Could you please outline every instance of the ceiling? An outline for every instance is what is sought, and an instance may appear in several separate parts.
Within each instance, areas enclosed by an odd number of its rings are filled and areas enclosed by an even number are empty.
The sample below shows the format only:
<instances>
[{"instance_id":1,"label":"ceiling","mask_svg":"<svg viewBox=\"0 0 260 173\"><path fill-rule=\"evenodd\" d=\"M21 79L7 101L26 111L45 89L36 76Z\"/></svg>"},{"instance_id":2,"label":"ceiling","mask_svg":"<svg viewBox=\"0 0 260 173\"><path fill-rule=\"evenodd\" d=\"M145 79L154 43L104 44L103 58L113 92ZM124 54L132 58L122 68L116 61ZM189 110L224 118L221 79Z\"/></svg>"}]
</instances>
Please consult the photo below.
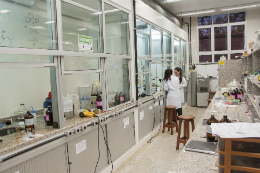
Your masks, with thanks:
<instances>
[{"instance_id":1,"label":"ceiling","mask_svg":"<svg viewBox=\"0 0 260 173\"><path fill-rule=\"evenodd\" d=\"M218 9L224 7L232 7L241 5L245 5L257 3L260 3L260 0L175 0L175 2L165 3L164 4L164 0L153 0L156 2L163 8L174 15L178 17L177 14L179 13L196 11L212 9L216 9L217 8L216 12L214 13L222 13ZM255 9L251 8L250 9L250 10L254 10L256 9L260 10L260 7L256 7ZM246 9L241 10L244 11L246 11Z\"/></svg>"}]
</instances>

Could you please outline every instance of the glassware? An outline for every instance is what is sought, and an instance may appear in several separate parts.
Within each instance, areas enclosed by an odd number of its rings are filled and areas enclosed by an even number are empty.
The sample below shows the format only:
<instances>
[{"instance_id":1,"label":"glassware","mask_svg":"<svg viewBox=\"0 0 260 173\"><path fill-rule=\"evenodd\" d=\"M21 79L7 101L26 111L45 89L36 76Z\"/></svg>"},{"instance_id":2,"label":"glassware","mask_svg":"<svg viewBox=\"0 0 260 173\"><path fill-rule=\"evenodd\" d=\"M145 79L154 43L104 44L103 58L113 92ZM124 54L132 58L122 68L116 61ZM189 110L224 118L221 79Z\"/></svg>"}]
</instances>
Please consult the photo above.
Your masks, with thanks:
<instances>
[{"instance_id":1,"label":"glassware","mask_svg":"<svg viewBox=\"0 0 260 173\"><path fill-rule=\"evenodd\" d=\"M212 136L211 122L212 123L218 123L218 121L215 117L214 114L212 114L210 119L207 120L207 127L206 134L208 143L209 142L217 142L216 138L214 137L216 136Z\"/></svg>"},{"instance_id":2,"label":"glassware","mask_svg":"<svg viewBox=\"0 0 260 173\"><path fill-rule=\"evenodd\" d=\"M18 125L17 128L14 130L16 130L15 137L17 139L21 139L22 138L22 134L20 130L20 127Z\"/></svg>"},{"instance_id":3,"label":"glassware","mask_svg":"<svg viewBox=\"0 0 260 173\"><path fill-rule=\"evenodd\" d=\"M221 119L220 123L231 123L231 122L227 117L227 115L224 115L222 121Z\"/></svg>"}]
</instances>

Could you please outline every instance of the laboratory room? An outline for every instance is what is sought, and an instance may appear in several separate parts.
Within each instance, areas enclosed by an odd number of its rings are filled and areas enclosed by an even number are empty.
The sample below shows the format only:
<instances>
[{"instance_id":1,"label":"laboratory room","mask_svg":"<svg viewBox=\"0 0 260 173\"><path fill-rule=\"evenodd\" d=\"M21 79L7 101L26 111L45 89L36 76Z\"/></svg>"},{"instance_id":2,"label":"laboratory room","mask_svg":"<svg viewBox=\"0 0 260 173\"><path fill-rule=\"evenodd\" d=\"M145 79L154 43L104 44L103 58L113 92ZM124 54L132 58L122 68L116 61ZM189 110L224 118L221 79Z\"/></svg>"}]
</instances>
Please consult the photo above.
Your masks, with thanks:
<instances>
[{"instance_id":1,"label":"laboratory room","mask_svg":"<svg viewBox=\"0 0 260 173\"><path fill-rule=\"evenodd\" d=\"M0 100L0 173L217 173L260 173L260 0L110 0L0 0L0 93L2 100Z\"/></svg>"}]
</instances>

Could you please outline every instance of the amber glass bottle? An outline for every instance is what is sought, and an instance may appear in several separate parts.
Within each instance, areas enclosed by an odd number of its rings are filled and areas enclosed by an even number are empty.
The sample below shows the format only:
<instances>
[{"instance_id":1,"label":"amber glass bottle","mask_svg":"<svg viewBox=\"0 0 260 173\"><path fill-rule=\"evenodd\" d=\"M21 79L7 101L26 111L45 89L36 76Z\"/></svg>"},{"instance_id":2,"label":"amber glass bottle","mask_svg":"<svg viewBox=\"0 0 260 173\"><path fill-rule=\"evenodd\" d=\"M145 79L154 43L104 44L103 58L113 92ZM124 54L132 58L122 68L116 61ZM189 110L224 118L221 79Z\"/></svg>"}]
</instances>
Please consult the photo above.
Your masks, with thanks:
<instances>
[{"instance_id":1,"label":"amber glass bottle","mask_svg":"<svg viewBox=\"0 0 260 173\"><path fill-rule=\"evenodd\" d=\"M31 133L34 128L34 116L29 112L31 111L27 111L27 113L24 117L25 129L25 131L30 131Z\"/></svg>"},{"instance_id":2,"label":"amber glass bottle","mask_svg":"<svg viewBox=\"0 0 260 173\"><path fill-rule=\"evenodd\" d=\"M231 122L227 117L227 115L224 115L222 121L221 119L220 123L231 123Z\"/></svg>"},{"instance_id":3,"label":"amber glass bottle","mask_svg":"<svg viewBox=\"0 0 260 173\"><path fill-rule=\"evenodd\" d=\"M53 113L51 109L51 106L48 106L48 110L46 112L46 125L48 126L52 126L53 124Z\"/></svg>"},{"instance_id":4,"label":"amber glass bottle","mask_svg":"<svg viewBox=\"0 0 260 173\"><path fill-rule=\"evenodd\" d=\"M100 94L98 94L96 102L97 106L97 110L98 109L102 110L102 98Z\"/></svg>"},{"instance_id":5,"label":"amber glass bottle","mask_svg":"<svg viewBox=\"0 0 260 173\"><path fill-rule=\"evenodd\" d=\"M211 115L211 117L212 118L208 119L207 123L207 127L206 134L208 143L209 142L217 142L216 138L213 136L212 135L212 130L210 125L212 124L210 123L218 123L218 120L213 116L215 115Z\"/></svg>"}]
</instances>

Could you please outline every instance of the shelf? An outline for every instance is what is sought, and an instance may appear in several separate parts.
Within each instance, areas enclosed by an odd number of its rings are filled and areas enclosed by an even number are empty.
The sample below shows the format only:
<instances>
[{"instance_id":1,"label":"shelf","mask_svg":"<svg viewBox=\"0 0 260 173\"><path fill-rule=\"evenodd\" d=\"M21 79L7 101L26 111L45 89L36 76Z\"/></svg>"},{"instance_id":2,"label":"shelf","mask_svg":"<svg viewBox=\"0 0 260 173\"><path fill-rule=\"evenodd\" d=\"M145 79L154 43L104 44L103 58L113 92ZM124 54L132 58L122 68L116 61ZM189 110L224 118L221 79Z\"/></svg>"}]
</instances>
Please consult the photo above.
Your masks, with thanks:
<instances>
[{"instance_id":1,"label":"shelf","mask_svg":"<svg viewBox=\"0 0 260 173\"><path fill-rule=\"evenodd\" d=\"M260 82L256 82L251 79L248 78L250 82L260 88Z\"/></svg>"}]
</instances>

